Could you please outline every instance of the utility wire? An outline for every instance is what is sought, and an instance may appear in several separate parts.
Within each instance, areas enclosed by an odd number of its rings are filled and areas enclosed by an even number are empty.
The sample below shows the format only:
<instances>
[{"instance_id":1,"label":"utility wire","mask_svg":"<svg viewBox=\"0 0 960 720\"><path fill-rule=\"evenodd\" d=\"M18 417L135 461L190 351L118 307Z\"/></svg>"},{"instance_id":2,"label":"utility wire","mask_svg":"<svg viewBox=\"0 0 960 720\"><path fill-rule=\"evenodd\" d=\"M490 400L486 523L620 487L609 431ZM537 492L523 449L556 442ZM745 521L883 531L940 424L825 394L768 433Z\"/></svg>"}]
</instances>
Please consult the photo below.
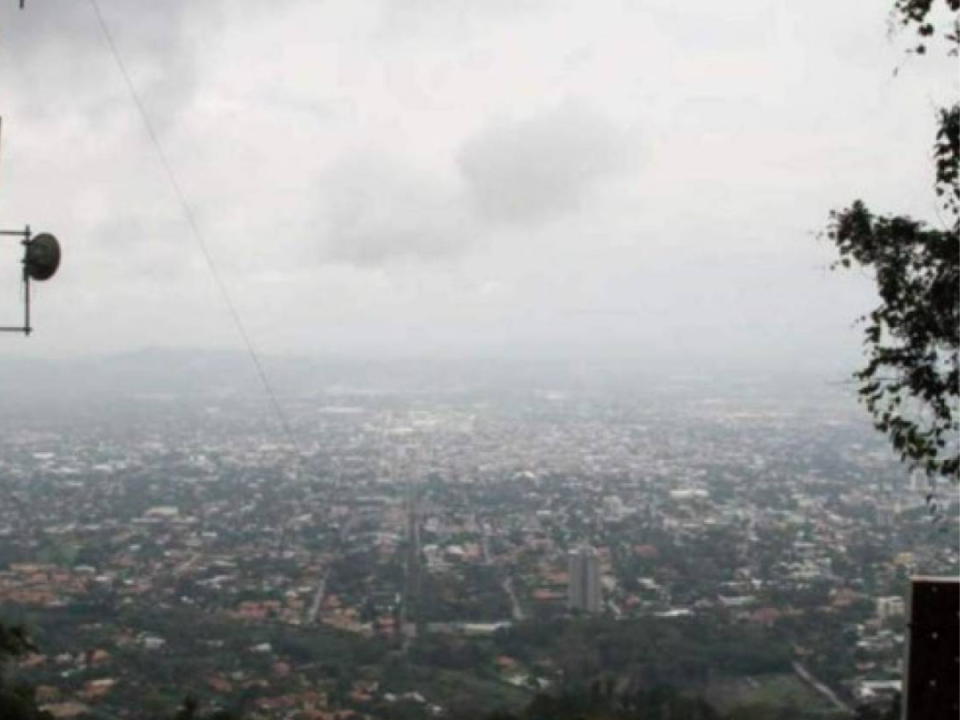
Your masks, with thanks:
<instances>
[{"instance_id":1,"label":"utility wire","mask_svg":"<svg viewBox=\"0 0 960 720\"><path fill-rule=\"evenodd\" d=\"M253 340L247 329L217 266L201 231L191 206L174 171L139 93L138 92L101 10L98 0L89 0L98 23L105 43L121 74L166 177L181 208L191 234L198 246L232 319L234 325L255 368L256 372L284 432L289 438L298 456L302 459L299 443L277 397Z\"/></svg>"}]
</instances>

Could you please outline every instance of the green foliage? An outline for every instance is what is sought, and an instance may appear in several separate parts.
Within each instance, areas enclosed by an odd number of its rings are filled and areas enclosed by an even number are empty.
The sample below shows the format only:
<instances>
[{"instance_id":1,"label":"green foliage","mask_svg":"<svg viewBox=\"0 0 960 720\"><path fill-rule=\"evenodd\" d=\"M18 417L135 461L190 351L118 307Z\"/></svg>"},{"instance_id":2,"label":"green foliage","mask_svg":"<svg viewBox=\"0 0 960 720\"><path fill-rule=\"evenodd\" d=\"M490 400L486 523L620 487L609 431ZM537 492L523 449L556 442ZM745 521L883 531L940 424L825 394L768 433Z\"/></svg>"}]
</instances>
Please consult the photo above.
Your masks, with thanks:
<instances>
[{"instance_id":1,"label":"green foliage","mask_svg":"<svg viewBox=\"0 0 960 720\"><path fill-rule=\"evenodd\" d=\"M4 669L5 664L13 659L22 655L34 649L32 643L27 635L26 630L22 625L10 627L0 623L0 672ZM0 681L2 681L2 676L0 676Z\"/></svg>"},{"instance_id":2,"label":"green foliage","mask_svg":"<svg viewBox=\"0 0 960 720\"><path fill-rule=\"evenodd\" d=\"M616 693L613 684L597 681L588 688L566 690L558 695L538 694L524 710L518 713L500 711L487 716L486 720L791 720L803 717L802 709L757 705L736 709L722 715L701 697L681 692L671 686L659 686Z\"/></svg>"},{"instance_id":3,"label":"green foliage","mask_svg":"<svg viewBox=\"0 0 960 720\"><path fill-rule=\"evenodd\" d=\"M927 41L936 35L936 28L929 18L930 14L938 3L937 0L896 0L894 7L894 20L904 28L914 28L921 39L918 45L914 48L914 52L921 55L925 54L927 49ZM946 40L954 45L953 53L956 54L956 47L960 42L960 22L955 16L953 21L943 35ZM960 7L960 0L942 0L942 4L951 12L956 13Z\"/></svg>"},{"instance_id":4,"label":"green foliage","mask_svg":"<svg viewBox=\"0 0 960 720\"><path fill-rule=\"evenodd\" d=\"M10 683L7 676L8 665L21 656L36 649L24 626L20 625L10 626L0 622L0 719L5 720L54 720L52 715L40 709L36 702L35 688L25 683ZM188 696L169 720L239 720L238 716L223 710L203 711L200 704L195 698Z\"/></svg>"},{"instance_id":5,"label":"green foliage","mask_svg":"<svg viewBox=\"0 0 960 720\"><path fill-rule=\"evenodd\" d=\"M620 720L718 720L720 716L701 698L685 696L668 687L660 687L617 695L610 694L602 685L595 684L588 691L564 693L558 696L538 695L526 710L525 720L578 720L582 718Z\"/></svg>"},{"instance_id":6,"label":"green foliage","mask_svg":"<svg viewBox=\"0 0 960 720\"><path fill-rule=\"evenodd\" d=\"M183 702L180 708L170 720L239 720L237 716L227 711L218 710L208 713L204 713L201 709L200 702L191 696L188 696Z\"/></svg>"},{"instance_id":7,"label":"green foliage","mask_svg":"<svg viewBox=\"0 0 960 720\"><path fill-rule=\"evenodd\" d=\"M21 684L17 684L10 687L0 687L0 716L6 720L53 720L51 715L39 709L36 703L33 687Z\"/></svg>"},{"instance_id":8,"label":"green foliage","mask_svg":"<svg viewBox=\"0 0 960 720\"><path fill-rule=\"evenodd\" d=\"M469 670L487 666L492 664L492 656L481 643L453 636L435 635L427 635L418 638L411 648L410 660L419 665L457 670Z\"/></svg>"},{"instance_id":9,"label":"green foliage","mask_svg":"<svg viewBox=\"0 0 960 720\"><path fill-rule=\"evenodd\" d=\"M888 708L864 706L858 708L856 712L855 720L899 720L902 716L902 696L897 692Z\"/></svg>"},{"instance_id":10,"label":"green foliage","mask_svg":"<svg viewBox=\"0 0 960 720\"><path fill-rule=\"evenodd\" d=\"M10 627L0 622L0 718L7 720L53 720L49 714L40 710L36 703L34 689L26 684L8 682L6 676L7 665L18 657L32 650L33 646L23 626Z\"/></svg>"},{"instance_id":11,"label":"green foliage","mask_svg":"<svg viewBox=\"0 0 960 720\"><path fill-rule=\"evenodd\" d=\"M858 266L873 271L881 303L863 318L867 364L853 375L859 384L859 393L878 430L888 435L895 451L912 467L957 481L960 465L957 436L960 426L960 359L960 185L957 180L960 157L960 104L938 111L938 129L933 148L936 172L935 191L944 216L942 230L906 216L875 215L859 200L843 211L833 211L826 235L837 247L839 258L834 267ZM935 34L929 18L935 0L897 0L894 11L904 27L915 26L922 39ZM953 16L953 30L946 35L956 50L960 38L956 31L960 8L960 0L943 0ZM916 51L924 53L924 43Z\"/></svg>"},{"instance_id":12,"label":"green foliage","mask_svg":"<svg viewBox=\"0 0 960 720\"><path fill-rule=\"evenodd\" d=\"M955 233L927 228L923 223L904 217L881 217L873 215L859 200L848 209L834 214L829 236L837 245L843 267L853 263L874 269L882 303L864 317L868 363L854 375L860 383L860 395L880 431L886 433L902 459L929 472L955 476L958 466L956 444L951 442L958 430L958 321L958 282L958 242Z\"/></svg>"},{"instance_id":13,"label":"green foliage","mask_svg":"<svg viewBox=\"0 0 960 720\"><path fill-rule=\"evenodd\" d=\"M576 621L530 622L515 626L498 634L495 639L499 651L530 665L547 658L555 661L568 683L590 682L601 674L628 677L641 682L644 686L667 685L678 687L702 686L710 673L757 675L790 671L791 652L788 645L766 629L727 624L693 618L615 620L607 618L589 618Z\"/></svg>"}]
</instances>

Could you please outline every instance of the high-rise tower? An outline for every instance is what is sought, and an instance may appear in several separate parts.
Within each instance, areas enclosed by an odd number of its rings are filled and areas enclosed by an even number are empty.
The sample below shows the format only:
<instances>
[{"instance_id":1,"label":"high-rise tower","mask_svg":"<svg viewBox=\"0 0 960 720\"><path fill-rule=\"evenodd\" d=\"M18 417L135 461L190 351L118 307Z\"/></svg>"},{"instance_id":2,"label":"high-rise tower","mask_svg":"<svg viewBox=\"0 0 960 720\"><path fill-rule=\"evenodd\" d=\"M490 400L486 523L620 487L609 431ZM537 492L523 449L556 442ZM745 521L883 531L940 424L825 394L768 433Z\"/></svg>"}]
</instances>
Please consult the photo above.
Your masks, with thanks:
<instances>
[{"instance_id":1,"label":"high-rise tower","mask_svg":"<svg viewBox=\"0 0 960 720\"><path fill-rule=\"evenodd\" d=\"M599 560L596 550L589 546L583 546L568 553L568 608L575 610L579 610L590 613L600 612L602 607L602 599L600 583Z\"/></svg>"}]
</instances>

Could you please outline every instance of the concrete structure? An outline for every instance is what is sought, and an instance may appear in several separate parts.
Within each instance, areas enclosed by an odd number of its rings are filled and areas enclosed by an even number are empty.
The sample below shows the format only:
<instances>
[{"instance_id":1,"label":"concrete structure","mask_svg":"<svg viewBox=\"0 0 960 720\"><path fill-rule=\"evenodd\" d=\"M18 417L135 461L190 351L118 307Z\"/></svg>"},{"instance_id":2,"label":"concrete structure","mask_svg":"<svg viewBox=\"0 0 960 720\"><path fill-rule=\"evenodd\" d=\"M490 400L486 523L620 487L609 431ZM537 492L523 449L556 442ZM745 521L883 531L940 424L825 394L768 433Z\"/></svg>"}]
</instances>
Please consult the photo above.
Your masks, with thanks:
<instances>
[{"instance_id":1,"label":"concrete structure","mask_svg":"<svg viewBox=\"0 0 960 720\"><path fill-rule=\"evenodd\" d=\"M588 546L584 546L575 550L570 551L568 555L568 607L573 610L578 610L590 613L600 612L602 607L602 600L599 565L599 560L596 550Z\"/></svg>"},{"instance_id":2,"label":"concrete structure","mask_svg":"<svg viewBox=\"0 0 960 720\"><path fill-rule=\"evenodd\" d=\"M878 618L882 620L903 616L905 613L905 604L903 598L896 596L882 597L876 599L876 610Z\"/></svg>"}]
</instances>

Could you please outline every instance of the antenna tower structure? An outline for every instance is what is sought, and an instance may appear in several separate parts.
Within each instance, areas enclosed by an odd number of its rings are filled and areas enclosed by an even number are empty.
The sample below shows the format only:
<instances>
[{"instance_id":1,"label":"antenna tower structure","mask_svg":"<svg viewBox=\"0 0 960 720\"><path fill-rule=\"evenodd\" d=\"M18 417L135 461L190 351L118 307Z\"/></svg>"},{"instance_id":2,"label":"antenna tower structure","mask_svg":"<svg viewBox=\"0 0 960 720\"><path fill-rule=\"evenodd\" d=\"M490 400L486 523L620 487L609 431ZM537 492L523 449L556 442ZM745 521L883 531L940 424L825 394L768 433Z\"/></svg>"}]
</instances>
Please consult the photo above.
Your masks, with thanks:
<instances>
[{"instance_id":1,"label":"antenna tower structure","mask_svg":"<svg viewBox=\"0 0 960 720\"><path fill-rule=\"evenodd\" d=\"M20 239L23 250L22 266L24 315L22 325L0 326L0 332L17 332L29 336L33 329L31 322L31 282L49 280L59 268L61 257L60 244L54 235L47 233L33 234L29 225L22 230L0 230L0 237L12 237ZM26 0L19 0L20 10L24 8ZM0 130L2 130L2 118L0 118Z\"/></svg>"}]
</instances>

